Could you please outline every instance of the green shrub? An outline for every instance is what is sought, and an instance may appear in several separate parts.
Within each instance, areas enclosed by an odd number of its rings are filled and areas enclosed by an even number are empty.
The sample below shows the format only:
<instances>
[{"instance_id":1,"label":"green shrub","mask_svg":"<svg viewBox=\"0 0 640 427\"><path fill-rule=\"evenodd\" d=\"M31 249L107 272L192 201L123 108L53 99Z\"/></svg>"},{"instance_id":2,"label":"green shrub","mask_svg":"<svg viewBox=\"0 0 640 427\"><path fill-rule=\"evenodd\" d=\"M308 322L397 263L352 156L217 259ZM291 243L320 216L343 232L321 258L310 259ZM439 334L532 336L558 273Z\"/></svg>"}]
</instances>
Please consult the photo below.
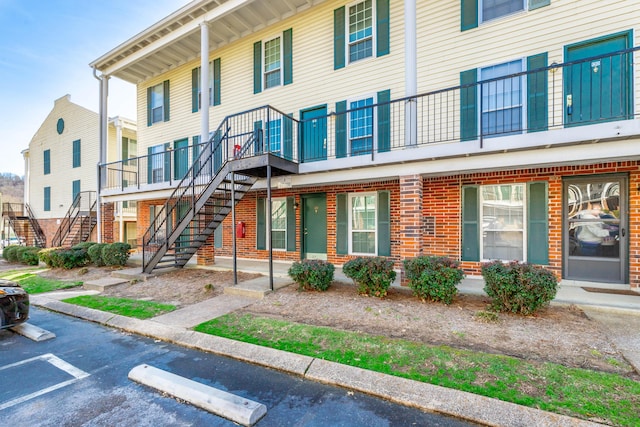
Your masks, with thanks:
<instances>
[{"instance_id":1,"label":"green shrub","mask_svg":"<svg viewBox=\"0 0 640 427\"><path fill-rule=\"evenodd\" d=\"M21 252L20 262L27 265L33 266L37 266L39 263L39 253L42 248L34 247L25 247L25 250Z\"/></svg>"},{"instance_id":2,"label":"green shrub","mask_svg":"<svg viewBox=\"0 0 640 427\"><path fill-rule=\"evenodd\" d=\"M85 242L81 242L73 246L72 249L83 249L87 250L92 246L96 244L96 242L91 242L87 241Z\"/></svg>"},{"instance_id":3,"label":"green shrub","mask_svg":"<svg viewBox=\"0 0 640 427\"><path fill-rule=\"evenodd\" d=\"M392 261L382 257L357 257L345 263L342 268L345 275L353 280L356 285L359 293L382 298L387 295L388 288L395 279L396 275L394 270Z\"/></svg>"},{"instance_id":4,"label":"green shrub","mask_svg":"<svg viewBox=\"0 0 640 427\"><path fill-rule=\"evenodd\" d=\"M99 267L104 266L105 264L102 255L103 248L109 244L103 243L97 243L88 248L87 251L91 263Z\"/></svg>"},{"instance_id":5,"label":"green shrub","mask_svg":"<svg viewBox=\"0 0 640 427\"><path fill-rule=\"evenodd\" d=\"M40 262L41 261L47 265L47 267L51 268L55 268L55 264L56 252L59 248L53 247L55 248L48 248L40 250L38 255L39 255Z\"/></svg>"},{"instance_id":6,"label":"green shrub","mask_svg":"<svg viewBox=\"0 0 640 427\"><path fill-rule=\"evenodd\" d=\"M3 258L9 262L15 263L18 262L17 253L18 249L19 251L20 246L16 245L11 245L9 246L4 248L3 251Z\"/></svg>"},{"instance_id":7,"label":"green shrub","mask_svg":"<svg viewBox=\"0 0 640 427\"><path fill-rule=\"evenodd\" d=\"M89 258L86 250L82 249L60 249L55 251L56 255L55 260L56 258L57 263L56 267L60 267L66 269L72 269L77 267L81 267L85 265L89 262Z\"/></svg>"},{"instance_id":8,"label":"green shrub","mask_svg":"<svg viewBox=\"0 0 640 427\"><path fill-rule=\"evenodd\" d=\"M126 265L129 255L130 245L126 243L117 242L110 244L106 245L102 250L102 259L105 265L110 266L122 266Z\"/></svg>"},{"instance_id":9,"label":"green shrub","mask_svg":"<svg viewBox=\"0 0 640 427\"><path fill-rule=\"evenodd\" d=\"M498 311L517 313L525 315L530 315L548 304L555 297L557 290L557 278L551 271L543 267L524 263L513 262L506 264L500 261L494 261L482 265L482 273L485 283L484 290L492 300L491 308Z\"/></svg>"},{"instance_id":10,"label":"green shrub","mask_svg":"<svg viewBox=\"0 0 640 427\"><path fill-rule=\"evenodd\" d=\"M288 274L298 285L298 290L309 290L326 291L333 280L335 267L331 263L320 260L303 260L294 264L288 269Z\"/></svg>"},{"instance_id":11,"label":"green shrub","mask_svg":"<svg viewBox=\"0 0 640 427\"><path fill-rule=\"evenodd\" d=\"M459 263L446 257L423 256L404 260L404 267L406 275L409 281L408 286L412 289L413 293L424 301L429 300L442 302L446 304L451 304L458 291L456 287L464 277L464 274L459 267Z\"/></svg>"}]
</instances>

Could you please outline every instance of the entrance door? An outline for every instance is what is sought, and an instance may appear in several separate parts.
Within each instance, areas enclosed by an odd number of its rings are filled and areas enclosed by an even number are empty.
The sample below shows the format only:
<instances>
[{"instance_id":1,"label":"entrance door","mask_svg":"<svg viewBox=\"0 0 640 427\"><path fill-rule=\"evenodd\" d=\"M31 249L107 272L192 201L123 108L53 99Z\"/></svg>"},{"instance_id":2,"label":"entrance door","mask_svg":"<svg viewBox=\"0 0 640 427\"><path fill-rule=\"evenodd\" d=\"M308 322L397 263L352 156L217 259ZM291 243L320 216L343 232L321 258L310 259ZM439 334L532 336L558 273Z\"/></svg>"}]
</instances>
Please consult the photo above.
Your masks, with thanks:
<instances>
[{"instance_id":1,"label":"entrance door","mask_svg":"<svg viewBox=\"0 0 640 427\"><path fill-rule=\"evenodd\" d=\"M563 184L564 222L563 226L564 244L564 277L568 279L616 283L628 283L627 222L627 177L623 175L600 176L564 179Z\"/></svg>"},{"instance_id":2,"label":"entrance door","mask_svg":"<svg viewBox=\"0 0 640 427\"><path fill-rule=\"evenodd\" d=\"M631 111L630 68L633 53L621 53L568 66L564 71L565 109L565 124L569 126L603 121L628 119ZM624 32L574 45L565 47L567 62L576 61L608 54L630 48L630 33Z\"/></svg>"},{"instance_id":3,"label":"entrance door","mask_svg":"<svg viewBox=\"0 0 640 427\"><path fill-rule=\"evenodd\" d=\"M302 224L303 233L302 240L302 258L307 259L327 259L327 219L326 194L315 194L311 195L302 195L302 207L303 211Z\"/></svg>"},{"instance_id":4,"label":"entrance door","mask_svg":"<svg viewBox=\"0 0 640 427\"><path fill-rule=\"evenodd\" d=\"M301 161L306 162L326 160L327 156L327 106L321 106L301 111L302 130L302 146Z\"/></svg>"}]
</instances>

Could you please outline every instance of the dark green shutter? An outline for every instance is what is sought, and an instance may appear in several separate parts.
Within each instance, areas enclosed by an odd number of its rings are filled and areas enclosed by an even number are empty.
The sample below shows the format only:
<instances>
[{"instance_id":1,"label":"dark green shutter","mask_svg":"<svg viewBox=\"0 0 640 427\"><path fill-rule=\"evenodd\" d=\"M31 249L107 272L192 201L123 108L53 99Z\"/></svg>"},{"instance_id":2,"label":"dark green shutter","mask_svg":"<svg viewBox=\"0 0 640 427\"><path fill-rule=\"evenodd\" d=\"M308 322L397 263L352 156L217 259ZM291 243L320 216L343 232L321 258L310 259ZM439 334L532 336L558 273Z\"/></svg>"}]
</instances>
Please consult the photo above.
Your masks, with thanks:
<instances>
[{"instance_id":1,"label":"dark green shutter","mask_svg":"<svg viewBox=\"0 0 640 427\"><path fill-rule=\"evenodd\" d=\"M81 165L81 141L79 140L75 140L72 144L72 166L73 168L80 167Z\"/></svg>"},{"instance_id":2,"label":"dark green shutter","mask_svg":"<svg viewBox=\"0 0 640 427\"><path fill-rule=\"evenodd\" d=\"M547 130L548 124L548 70L527 74L527 127L529 132L543 131ZM527 57L527 70L533 70L546 67L548 62L547 52L540 54Z\"/></svg>"},{"instance_id":3,"label":"dark green shutter","mask_svg":"<svg viewBox=\"0 0 640 427\"><path fill-rule=\"evenodd\" d=\"M165 80L163 83L163 100L164 116L164 120L165 122L170 120L170 89L169 80Z\"/></svg>"},{"instance_id":4,"label":"dark green shutter","mask_svg":"<svg viewBox=\"0 0 640 427\"><path fill-rule=\"evenodd\" d=\"M194 177L199 172L200 168L200 162L196 162L198 159L200 155L201 150L200 143L200 136L194 136L192 139L192 155L193 173Z\"/></svg>"},{"instance_id":5,"label":"dark green shutter","mask_svg":"<svg viewBox=\"0 0 640 427\"><path fill-rule=\"evenodd\" d=\"M377 55L378 57L389 54L390 50L390 39L389 0L377 0L376 3L377 25L376 32Z\"/></svg>"},{"instance_id":6,"label":"dark green shutter","mask_svg":"<svg viewBox=\"0 0 640 427\"><path fill-rule=\"evenodd\" d=\"M530 182L528 186L527 213L527 263L548 265L548 248L549 244L548 227L548 207L547 186L547 182Z\"/></svg>"},{"instance_id":7,"label":"dark green shutter","mask_svg":"<svg viewBox=\"0 0 640 427\"><path fill-rule=\"evenodd\" d=\"M50 174L51 170L51 161L50 150L48 149L43 151L43 172L45 175Z\"/></svg>"},{"instance_id":8,"label":"dark green shutter","mask_svg":"<svg viewBox=\"0 0 640 427\"><path fill-rule=\"evenodd\" d=\"M260 93L262 90L262 45L261 41L259 41L254 43L254 94Z\"/></svg>"},{"instance_id":9,"label":"dark green shutter","mask_svg":"<svg viewBox=\"0 0 640 427\"><path fill-rule=\"evenodd\" d=\"M79 180L74 180L72 183L72 201L76 201L75 200L77 196L80 192L81 185L81 181Z\"/></svg>"},{"instance_id":10,"label":"dark green shutter","mask_svg":"<svg viewBox=\"0 0 640 427\"><path fill-rule=\"evenodd\" d=\"M152 87L148 87L147 90L147 125L150 126L152 125L152 110L151 106L152 94Z\"/></svg>"},{"instance_id":11,"label":"dark green shutter","mask_svg":"<svg viewBox=\"0 0 640 427\"><path fill-rule=\"evenodd\" d=\"M154 155L153 157L152 147L148 147L147 164L147 183L149 184L153 182L153 175L152 173L153 167Z\"/></svg>"},{"instance_id":12,"label":"dark green shutter","mask_svg":"<svg viewBox=\"0 0 640 427\"><path fill-rule=\"evenodd\" d=\"M213 105L216 106L221 104L221 60L222 59L218 58L213 61Z\"/></svg>"},{"instance_id":13,"label":"dark green shutter","mask_svg":"<svg viewBox=\"0 0 640 427\"><path fill-rule=\"evenodd\" d=\"M287 208L286 206L287 212L286 211L287 218L286 233L287 237L286 250L292 252L296 250L296 227L295 204L295 197L287 197L286 202Z\"/></svg>"},{"instance_id":14,"label":"dark green shutter","mask_svg":"<svg viewBox=\"0 0 640 427\"><path fill-rule=\"evenodd\" d=\"M284 66L283 75L283 79L284 85L287 85L293 83L292 64L293 66L292 57L292 29L289 29L283 32L283 68Z\"/></svg>"},{"instance_id":15,"label":"dark green shutter","mask_svg":"<svg viewBox=\"0 0 640 427\"><path fill-rule=\"evenodd\" d=\"M461 0L461 31L465 31L474 28L478 27L478 0Z\"/></svg>"},{"instance_id":16,"label":"dark green shutter","mask_svg":"<svg viewBox=\"0 0 640 427\"><path fill-rule=\"evenodd\" d=\"M123 137L121 146L122 148L121 155L121 159L126 162L129 158L129 138Z\"/></svg>"},{"instance_id":17,"label":"dark green shutter","mask_svg":"<svg viewBox=\"0 0 640 427\"><path fill-rule=\"evenodd\" d=\"M284 158L289 160L293 160L293 119L288 116L282 116L283 124L283 148ZM293 113L289 114L292 118Z\"/></svg>"},{"instance_id":18,"label":"dark green shutter","mask_svg":"<svg viewBox=\"0 0 640 427\"><path fill-rule=\"evenodd\" d=\"M390 150L390 137L391 115L390 104L378 106L377 116L378 122L378 152L386 152ZM390 90L377 92L377 101L379 105L390 101Z\"/></svg>"},{"instance_id":19,"label":"dark green shutter","mask_svg":"<svg viewBox=\"0 0 640 427\"><path fill-rule=\"evenodd\" d=\"M256 245L257 249L261 249L262 250L266 249L266 202L265 198L258 198L257 201L256 212L257 210L256 235L257 240Z\"/></svg>"},{"instance_id":20,"label":"dark green shutter","mask_svg":"<svg viewBox=\"0 0 640 427\"><path fill-rule=\"evenodd\" d=\"M347 101L341 101L336 103L336 112L337 114L335 122L336 153L336 158L345 157L347 154L347 113L345 113L347 108Z\"/></svg>"},{"instance_id":21,"label":"dark green shutter","mask_svg":"<svg viewBox=\"0 0 640 427\"><path fill-rule=\"evenodd\" d=\"M336 254L348 254L348 217L347 194L344 193L336 195Z\"/></svg>"},{"instance_id":22,"label":"dark green shutter","mask_svg":"<svg viewBox=\"0 0 640 427\"><path fill-rule=\"evenodd\" d=\"M198 112L200 107L199 102L199 98L200 76L200 67L192 69L192 112Z\"/></svg>"},{"instance_id":23,"label":"dark green shutter","mask_svg":"<svg viewBox=\"0 0 640 427\"><path fill-rule=\"evenodd\" d=\"M377 226L378 230L378 256L391 256L390 215L390 191L378 191L378 222Z\"/></svg>"},{"instance_id":24,"label":"dark green shutter","mask_svg":"<svg viewBox=\"0 0 640 427\"><path fill-rule=\"evenodd\" d=\"M478 135L477 96L477 69L460 72L460 78L461 92L460 96L461 100L461 122L460 124L461 140L466 141L476 139ZM465 85L469 85L471 86L462 87Z\"/></svg>"},{"instance_id":25,"label":"dark green shutter","mask_svg":"<svg viewBox=\"0 0 640 427\"><path fill-rule=\"evenodd\" d=\"M480 231L479 222L479 212L478 187L472 186L462 187L462 250L461 259L464 261L480 261L480 256L479 236Z\"/></svg>"},{"instance_id":26,"label":"dark green shutter","mask_svg":"<svg viewBox=\"0 0 640 427\"><path fill-rule=\"evenodd\" d=\"M529 0L529 10L532 10L547 6L550 4L550 0Z\"/></svg>"},{"instance_id":27,"label":"dark green shutter","mask_svg":"<svg viewBox=\"0 0 640 427\"><path fill-rule=\"evenodd\" d=\"M214 248L222 248L223 246L223 231L222 224L219 224L214 231Z\"/></svg>"},{"instance_id":28,"label":"dark green shutter","mask_svg":"<svg viewBox=\"0 0 640 427\"><path fill-rule=\"evenodd\" d=\"M255 135L254 140L254 152L257 156L257 154L261 154L263 150L263 138L264 140L263 134L262 121L258 121L254 122L254 131Z\"/></svg>"},{"instance_id":29,"label":"dark green shutter","mask_svg":"<svg viewBox=\"0 0 640 427\"><path fill-rule=\"evenodd\" d=\"M340 69L345 67L346 44L345 33L345 6L334 10L334 69Z\"/></svg>"},{"instance_id":30,"label":"dark green shutter","mask_svg":"<svg viewBox=\"0 0 640 427\"><path fill-rule=\"evenodd\" d=\"M214 175L218 173L222 166L223 160L223 154L224 148L222 142L222 129L218 129L214 132L213 145L213 159Z\"/></svg>"},{"instance_id":31,"label":"dark green shutter","mask_svg":"<svg viewBox=\"0 0 640 427\"><path fill-rule=\"evenodd\" d=\"M51 188L49 187L44 187L44 198L43 205L44 203L43 210L46 211L50 211L51 209Z\"/></svg>"},{"instance_id":32,"label":"dark green shutter","mask_svg":"<svg viewBox=\"0 0 640 427\"><path fill-rule=\"evenodd\" d=\"M171 153L170 148L171 144L169 143L165 143L164 146L164 180L166 181L170 181L171 179Z\"/></svg>"}]
</instances>

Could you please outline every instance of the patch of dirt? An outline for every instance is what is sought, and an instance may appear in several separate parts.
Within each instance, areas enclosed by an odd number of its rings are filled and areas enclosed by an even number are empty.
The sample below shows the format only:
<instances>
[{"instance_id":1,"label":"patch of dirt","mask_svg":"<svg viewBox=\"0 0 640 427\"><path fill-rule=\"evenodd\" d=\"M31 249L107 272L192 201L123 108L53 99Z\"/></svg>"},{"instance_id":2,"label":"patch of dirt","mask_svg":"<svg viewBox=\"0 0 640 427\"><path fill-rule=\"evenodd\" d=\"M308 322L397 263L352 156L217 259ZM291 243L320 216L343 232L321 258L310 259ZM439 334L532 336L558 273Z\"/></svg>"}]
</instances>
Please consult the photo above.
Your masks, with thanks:
<instances>
[{"instance_id":1,"label":"patch of dirt","mask_svg":"<svg viewBox=\"0 0 640 427\"><path fill-rule=\"evenodd\" d=\"M248 313L296 322L409 340L434 345L445 345L453 347L507 355L537 362L553 362L568 366L615 372L640 380L618 351L600 324L590 319L576 306L552 306L528 317L499 313L495 319L482 314L490 302L486 297L459 295L450 306L438 303L425 303L414 297L408 288L391 288L387 297L383 299L358 295L354 284L334 282L327 292L301 292L293 285L277 290L237 313ZM109 288L104 294L182 305L193 304L221 294L225 286L233 286L233 273L200 269L183 269L159 275L146 281L124 284ZM87 280L109 276L112 270L105 268L89 268L83 275L79 269L69 271L57 270L43 272L42 276L55 277L61 280ZM256 274L237 273L239 281L255 278Z\"/></svg>"}]
</instances>

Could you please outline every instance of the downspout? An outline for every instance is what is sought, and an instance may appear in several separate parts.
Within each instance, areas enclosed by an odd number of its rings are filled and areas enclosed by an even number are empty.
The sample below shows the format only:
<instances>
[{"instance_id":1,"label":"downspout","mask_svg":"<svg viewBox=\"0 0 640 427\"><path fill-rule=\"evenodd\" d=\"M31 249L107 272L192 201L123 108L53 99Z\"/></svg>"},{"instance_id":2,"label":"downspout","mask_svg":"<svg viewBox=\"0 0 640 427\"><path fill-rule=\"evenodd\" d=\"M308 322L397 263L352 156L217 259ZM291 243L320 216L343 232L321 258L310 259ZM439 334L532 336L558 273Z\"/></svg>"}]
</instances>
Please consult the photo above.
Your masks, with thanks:
<instances>
[{"instance_id":1,"label":"downspout","mask_svg":"<svg viewBox=\"0 0 640 427\"><path fill-rule=\"evenodd\" d=\"M108 76L102 75L98 77L95 65L93 68L93 77L100 81L99 106L99 126L100 130L99 143L99 161L97 165L97 198L96 203L97 207L96 211L97 217L97 235L98 243L102 243L102 223L101 200L101 186L102 180L100 167L105 161L105 157L107 137L107 107L108 85Z\"/></svg>"}]
</instances>

